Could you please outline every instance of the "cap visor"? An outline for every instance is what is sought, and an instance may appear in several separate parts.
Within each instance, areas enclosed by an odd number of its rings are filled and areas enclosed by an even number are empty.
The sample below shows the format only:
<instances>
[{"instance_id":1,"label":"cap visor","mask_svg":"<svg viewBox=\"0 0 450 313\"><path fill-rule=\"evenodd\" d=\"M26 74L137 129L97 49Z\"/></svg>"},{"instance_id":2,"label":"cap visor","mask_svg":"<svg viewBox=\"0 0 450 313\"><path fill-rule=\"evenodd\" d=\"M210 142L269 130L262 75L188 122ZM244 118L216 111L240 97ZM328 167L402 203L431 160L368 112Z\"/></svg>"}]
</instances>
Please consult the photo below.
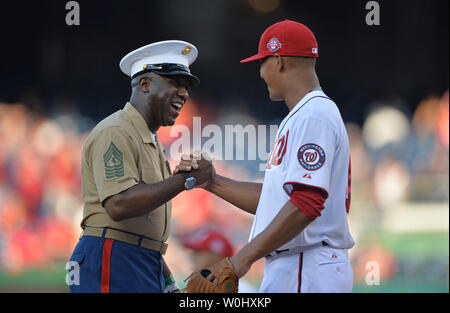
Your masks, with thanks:
<instances>
[{"instance_id":1,"label":"cap visor","mask_svg":"<svg viewBox=\"0 0 450 313\"><path fill-rule=\"evenodd\" d=\"M248 58L241 60L240 63L246 63L262 59L266 57L265 55L261 55L257 54L257 55L252 56Z\"/></svg>"},{"instance_id":2,"label":"cap visor","mask_svg":"<svg viewBox=\"0 0 450 313\"><path fill-rule=\"evenodd\" d=\"M168 73L166 72L152 71L160 75L165 76L174 76L178 75L185 76L189 79L190 85L190 87L194 87L199 85L200 83L200 79L194 75L188 72L182 71L173 71Z\"/></svg>"}]
</instances>

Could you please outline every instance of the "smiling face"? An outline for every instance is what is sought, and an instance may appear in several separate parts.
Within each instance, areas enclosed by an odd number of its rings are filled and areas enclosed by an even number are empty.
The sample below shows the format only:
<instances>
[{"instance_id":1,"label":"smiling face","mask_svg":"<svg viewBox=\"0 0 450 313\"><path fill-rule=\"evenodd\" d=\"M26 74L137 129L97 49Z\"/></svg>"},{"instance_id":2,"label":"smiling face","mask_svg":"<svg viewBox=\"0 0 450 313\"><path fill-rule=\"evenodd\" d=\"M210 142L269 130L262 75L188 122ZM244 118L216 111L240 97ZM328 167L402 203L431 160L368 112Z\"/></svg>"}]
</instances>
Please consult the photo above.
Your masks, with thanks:
<instances>
[{"instance_id":1,"label":"smiling face","mask_svg":"<svg viewBox=\"0 0 450 313\"><path fill-rule=\"evenodd\" d=\"M148 98L148 103L150 107L150 116L152 127L157 129L161 126L173 126L177 117L178 117L183 106L189 97L188 91L189 87L189 82L187 78L181 75L169 76L163 76L155 74L151 75L150 94Z\"/></svg>"}]
</instances>

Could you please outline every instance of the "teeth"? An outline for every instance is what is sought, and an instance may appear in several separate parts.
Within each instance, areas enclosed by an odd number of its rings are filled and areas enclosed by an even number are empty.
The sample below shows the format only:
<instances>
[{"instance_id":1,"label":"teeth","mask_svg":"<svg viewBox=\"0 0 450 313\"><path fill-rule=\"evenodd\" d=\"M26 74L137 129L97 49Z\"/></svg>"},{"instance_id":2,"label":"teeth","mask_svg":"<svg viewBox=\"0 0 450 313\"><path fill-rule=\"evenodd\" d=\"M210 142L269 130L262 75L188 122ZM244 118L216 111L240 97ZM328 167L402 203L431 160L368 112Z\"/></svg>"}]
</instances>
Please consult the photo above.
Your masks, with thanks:
<instances>
[{"instance_id":1,"label":"teeth","mask_svg":"<svg viewBox=\"0 0 450 313\"><path fill-rule=\"evenodd\" d=\"M179 110L182 108L182 105L178 103L173 103L172 105Z\"/></svg>"}]
</instances>

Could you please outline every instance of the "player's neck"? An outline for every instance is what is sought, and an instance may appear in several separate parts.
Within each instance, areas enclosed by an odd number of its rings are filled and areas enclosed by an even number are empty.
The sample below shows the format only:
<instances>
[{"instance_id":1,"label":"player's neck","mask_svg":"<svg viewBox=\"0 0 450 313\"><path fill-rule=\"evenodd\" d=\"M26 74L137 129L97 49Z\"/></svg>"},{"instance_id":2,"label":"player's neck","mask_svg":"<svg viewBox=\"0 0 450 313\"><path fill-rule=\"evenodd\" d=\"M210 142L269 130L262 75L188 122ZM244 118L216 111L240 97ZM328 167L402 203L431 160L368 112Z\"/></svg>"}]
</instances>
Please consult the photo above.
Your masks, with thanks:
<instances>
[{"instance_id":1,"label":"player's neck","mask_svg":"<svg viewBox=\"0 0 450 313\"><path fill-rule=\"evenodd\" d=\"M317 76L315 72L305 75L297 76L296 79L289 79L289 87L286 92L285 102L290 112L295 106L296 106L298 102L302 100L311 90L317 87L321 87Z\"/></svg>"}]
</instances>

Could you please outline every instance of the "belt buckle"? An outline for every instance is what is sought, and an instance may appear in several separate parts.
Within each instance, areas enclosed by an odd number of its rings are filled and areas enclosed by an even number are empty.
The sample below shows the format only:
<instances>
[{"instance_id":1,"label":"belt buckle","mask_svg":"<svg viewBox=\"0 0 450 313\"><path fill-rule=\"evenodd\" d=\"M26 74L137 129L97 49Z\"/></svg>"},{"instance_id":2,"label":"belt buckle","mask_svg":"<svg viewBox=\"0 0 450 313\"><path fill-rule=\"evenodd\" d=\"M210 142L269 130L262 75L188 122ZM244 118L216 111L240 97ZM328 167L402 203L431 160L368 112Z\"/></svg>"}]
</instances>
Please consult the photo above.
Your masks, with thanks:
<instances>
[{"instance_id":1,"label":"belt buckle","mask_svg":"<svg viewBox=\"0 0 450 313\"><path fill-rule=\"evenodd\" d=\"M160 249L161 256L162 255L164 255L166 253L168 246L165 242L162 242Z\"/></svg>"}]
</instances>

